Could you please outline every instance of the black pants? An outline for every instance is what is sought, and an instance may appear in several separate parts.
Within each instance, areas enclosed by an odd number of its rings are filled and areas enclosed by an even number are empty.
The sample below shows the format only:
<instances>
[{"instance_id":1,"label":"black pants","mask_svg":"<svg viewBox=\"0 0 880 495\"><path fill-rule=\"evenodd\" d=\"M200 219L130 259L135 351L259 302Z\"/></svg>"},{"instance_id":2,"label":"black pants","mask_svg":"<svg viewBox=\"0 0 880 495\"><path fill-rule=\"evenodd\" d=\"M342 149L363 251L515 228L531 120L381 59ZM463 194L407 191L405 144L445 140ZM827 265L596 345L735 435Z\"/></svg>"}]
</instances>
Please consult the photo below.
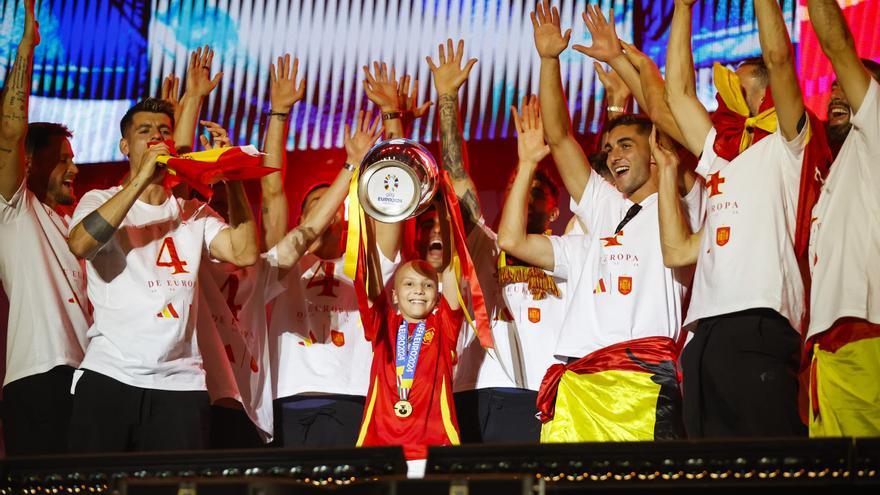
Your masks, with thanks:
<instances>
[{"instance_id":1,"label":"black pants","mask_svg":"<svg viewBox=\"0 0 880 495\"><path fill-rule=\"evenodd\" d=\"M730 437L805 436L806 430L799 417L797 406L798 383L797 376L801 346L800 336L780 314L768 309L754 309L700 320L693 339L685 348L682 357L685 426L689 437Z\"/></svg>"},{"instance_id":2,"label":"black pants","mask_svg":"<svg viewBox=\"0 0 880 495\"><path fill-rule=\"evenodd\" d=\"M72 452L102 452L149 451L183 449L202 449L209 447L210 401L206 391L171 391L147 389L127 385L104 375L86 369L75 389L69 446Z\"/></svg>"},{"instance_id":3,"label":"black pants","mask_svg":"<svg viewBox=\"0 0 880 495\"><path fill-rule=\"evenodd\" d=\"M275 400L275 429L276 439L272 444L279 447L322 446L351 447L356 445L364 410L365 397L346 395L327 395L313 396L297 395Z\"/></svg>"},{"instance_id":4,"label":"black pants","mask_svg":"<svg viewBox=\"0 0 880 495\"><path fill-rule=\"evenodd\" d=\"M493 388L482 389L459 392L454 394L456 410L462 443L517 443L538 442L540 438L541 424L537 416L537 392L523 389Z\"/></svg>"},{"instance_id":5,"label":"black pants","mask_svg":"<svg viewBox=\"0 0 880 495\"><path fill-rule=\"evenodd\" d=\"M233 449L260 448L264 446L257 428L244 410L240 409L213 405L211 409L210 428L210 440L211 448L218 449Z\"/></svg>"},{"instance_id":6,"label":"black pants","mask_svg":"<svg viewBox=\"0 0 880 495\"><path fill-rule=\"evenodd\" d=\"M7 455L61 454L67 452L67 439L73 400L70 390L74 368L67 366L57 366L49 371L16 380L3 387L3 431Z\"/></svg>"}]
</instances>

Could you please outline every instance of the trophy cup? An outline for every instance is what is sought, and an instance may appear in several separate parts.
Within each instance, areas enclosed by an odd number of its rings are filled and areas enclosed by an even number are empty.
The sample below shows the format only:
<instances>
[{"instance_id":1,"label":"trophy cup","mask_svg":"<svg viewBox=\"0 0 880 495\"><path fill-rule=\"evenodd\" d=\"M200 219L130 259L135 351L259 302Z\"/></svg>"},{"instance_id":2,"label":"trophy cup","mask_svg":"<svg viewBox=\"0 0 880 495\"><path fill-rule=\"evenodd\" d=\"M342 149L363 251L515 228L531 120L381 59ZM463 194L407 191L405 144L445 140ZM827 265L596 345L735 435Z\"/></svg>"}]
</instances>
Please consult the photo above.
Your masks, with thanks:
<instances>
[{"instance_id":1,"label":"trophy cup","mask_svg":"<svg viewBox=\"0 0 880 495\"><path fill-rule=\"evenodd\" d=\"M394 223L417 215L427 208L438 188L438 167L432 155L421 145L414 141L406 139L392 139L377 144L367 153L360 165L360 174L358 182L358 197L366 214L383 223Z\"/></svg>"}]
</instances>

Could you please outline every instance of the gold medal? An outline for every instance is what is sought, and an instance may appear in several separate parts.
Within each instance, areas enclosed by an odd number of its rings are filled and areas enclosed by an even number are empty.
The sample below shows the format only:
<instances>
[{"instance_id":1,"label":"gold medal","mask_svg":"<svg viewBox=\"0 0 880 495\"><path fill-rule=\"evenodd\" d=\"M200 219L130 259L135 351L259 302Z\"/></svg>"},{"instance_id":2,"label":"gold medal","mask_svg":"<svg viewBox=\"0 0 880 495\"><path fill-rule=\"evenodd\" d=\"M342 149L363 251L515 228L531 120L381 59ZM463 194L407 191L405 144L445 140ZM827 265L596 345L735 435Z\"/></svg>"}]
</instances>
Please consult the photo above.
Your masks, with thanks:
<instances>
[{"instance_id":1,"label":"gold medal","mask_svg":"<svg viewBox=\"0 0 880 495\"><path fill-rule=\"evenodd\" d=\"M394 404L394 412L397 417L404 418L408 417L412 414L413 410L412 404L406 400L400 400Z\"/></svg>"}]
</instances>

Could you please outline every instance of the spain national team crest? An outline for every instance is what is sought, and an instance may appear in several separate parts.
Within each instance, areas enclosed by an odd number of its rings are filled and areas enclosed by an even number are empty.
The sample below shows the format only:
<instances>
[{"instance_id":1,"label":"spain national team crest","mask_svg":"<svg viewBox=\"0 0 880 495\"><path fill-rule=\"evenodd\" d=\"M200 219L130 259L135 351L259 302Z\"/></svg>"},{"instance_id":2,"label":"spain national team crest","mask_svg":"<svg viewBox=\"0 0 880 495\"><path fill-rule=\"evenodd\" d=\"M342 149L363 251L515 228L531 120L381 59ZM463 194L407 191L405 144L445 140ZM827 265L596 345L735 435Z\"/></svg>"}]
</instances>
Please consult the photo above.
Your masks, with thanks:
<instances>
[{"instance_id":1,"label":"spain national team crest","mask_svg":"<svg viewBox=\"0 0 880 495\"><path fill-rule=\"evenodd\" d=\"M716 233L716 244L719 246L725 246L729 242L730 236L730 232L731 228L728 226L724 226L726 227L721 227L717 228Z\"/></svg>"},{"instance_id":2,"label":"spain national team crest","mask_svg":"<svg viewBox=\"0 0 880 495\"><path fill-rule=\"evenodd\" d=\"M344 333L335 330L331 330L330 335L331 333L331 339L334 345L338 347L344 346L345 342Z\"/></svg>"},{"instance_id":3,"label":"spain national team crest","mask_svg":"<svg viewBox=\"0 0 880 495\"><path fill-rule=\"evenodd\" d=\"M435 332L434 328L429 328L425 333L423 337L423 340L424 344L430 344L433 340L435 336Z\"/></svg>"},{"instance_id":4,"label":"spain national team crest","mask_svg":"<svg viewBox=\"0 0 880 495\"><path fill-rule=\"evenodd\" d=\"M540 322L541 318L541 308L529 307L528 310L528 320L531 322L536 324Z\"/></svg>"},{"instance_id":5,"label":"spain national team crest","mask_svg":"<svg viewBox=\"0 0 880 495\"><path fill-rule=\"evenodd\" d=\"M618 278L618 291L623 295L627 295L631 293L632 289L632 277L628 276L622 276Z\"/></svg>"}]
</instances>

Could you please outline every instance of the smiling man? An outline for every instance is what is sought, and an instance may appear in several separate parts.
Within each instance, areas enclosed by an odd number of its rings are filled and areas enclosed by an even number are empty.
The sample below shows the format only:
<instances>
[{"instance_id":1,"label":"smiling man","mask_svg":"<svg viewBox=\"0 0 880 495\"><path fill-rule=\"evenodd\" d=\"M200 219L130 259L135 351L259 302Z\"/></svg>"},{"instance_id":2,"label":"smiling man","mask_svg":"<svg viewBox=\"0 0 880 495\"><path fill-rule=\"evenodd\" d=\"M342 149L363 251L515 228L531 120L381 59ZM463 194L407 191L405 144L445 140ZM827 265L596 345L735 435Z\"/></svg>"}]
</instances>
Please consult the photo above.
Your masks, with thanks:
<instances>
[{"instance_id":1,"label":"smiling man","mask_svg":"<svg viewBox=\"0 0 880 495\"><path fill-rule=\"evenodd\" d=\"M545 138L564 183L572 198L572 210L587 230L588 236L547 237L511 231L504 243L512 254L569 282L568 306L555 353L569 364L552 367L544 379L538 397L543 422L541 442L649 440L682 436L676 367L688 280L687 271L664 267L658 221L658 183L649 143L653 123L646 116L624 115L608 122L605 150L614 185L592 172L586 155L574 136L562 83L559 56L568 46L570 33L562 34L558 11L544 2L532 16L535 44L541 60L539 93ZM684 210L689 213L689 228L698 228L702 190L689 172L682 175L679 189ZM645 360L641 357L648 348L656 359ZM659 407L659 398L668 398L667 407ZM640 370L639 377L619 372ZM611 422L617 425L612 430L604 427ZM607 368L610 362L623 366ZM631 414L618 414L624 408ZM654 376L646 381L645 373Z\"/></svg>"},{"instance_id":2,"label":"smiling man","mask_svg":"<svg viewBox=\"0 0 880 495\"><path fill-rule=\"evenodd\" d=\"M69 389L74 369L82 360L86 331L91 323L87 308L84 269L67 248L68 225L74 201L73 182L78 172L70 143L71 133L64 125L49 123L27 124L29 95L34 49L39 40L31 2L26 2L25 29L2 98L0 117L0 280L10 303L6 340L6 374L3 382L4 414L2 419L6 452L11 455L64 453L72 402Z\"/></svg>"}]
</instances>

